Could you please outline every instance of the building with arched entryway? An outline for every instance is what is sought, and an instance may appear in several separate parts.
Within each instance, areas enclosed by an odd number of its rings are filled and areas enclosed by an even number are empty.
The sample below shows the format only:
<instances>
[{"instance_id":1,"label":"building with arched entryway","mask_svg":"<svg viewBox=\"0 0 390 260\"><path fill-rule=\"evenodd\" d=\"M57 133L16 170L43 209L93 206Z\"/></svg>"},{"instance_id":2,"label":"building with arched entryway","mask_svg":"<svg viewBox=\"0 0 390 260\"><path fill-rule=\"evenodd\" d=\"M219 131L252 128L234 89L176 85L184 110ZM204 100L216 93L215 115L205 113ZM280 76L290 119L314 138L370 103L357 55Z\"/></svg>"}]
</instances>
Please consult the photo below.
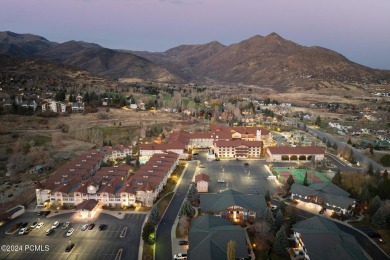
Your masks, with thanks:
<instances>
[{"instance_id":1,"label":"building with arched entryway","mask_svg":"<svg viewBox=\"0 0 390 260\"><path fill-rule=\"evenodd\" d=\"M306 161L310 161L314 158L315 161L319 161L324 159L325 153L325 148L317 146L302 146L300 147L268 147L266 154L266 160L269 162L291 162L289 161L297 162L301 161L305 162Z\"/></svg>"}]
</instances>

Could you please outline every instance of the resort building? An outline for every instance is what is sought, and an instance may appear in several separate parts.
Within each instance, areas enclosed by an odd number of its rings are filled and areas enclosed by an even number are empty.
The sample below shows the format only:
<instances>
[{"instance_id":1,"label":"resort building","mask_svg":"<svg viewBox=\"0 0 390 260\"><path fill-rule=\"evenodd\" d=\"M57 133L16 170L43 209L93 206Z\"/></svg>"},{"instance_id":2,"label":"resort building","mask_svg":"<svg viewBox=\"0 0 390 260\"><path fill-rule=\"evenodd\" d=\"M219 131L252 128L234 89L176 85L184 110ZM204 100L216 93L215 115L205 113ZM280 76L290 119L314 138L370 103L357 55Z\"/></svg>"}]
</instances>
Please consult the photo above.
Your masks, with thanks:
<instances>
[{"instance_id":1,"label":"resort building","mask_svg":"<svg viewBox=\"0 0 390 260\"><path fill-rule=\"evenodd\" d=\"M355 206L355 199L349 198L350 194L332 183L314 183L308 186L306 186L299 184L295 183L290 187L291 197L292 200L297 200L308 203L312 203L319 211L323 208L331 210L338 214L350 214Z\"/></svg>"},{"instance_id":2,"label":"resort building","mask_svg":"<svg viewBox=\"0 0 390 260\"><path fill-rule=\"evenodd\" d=\"M294 233L292 239L295 243L288 251L292 259L318 260L327 259L359 260L367 259L362 248L360 246L354 236L344 232L332 221L319 216L315 216L297 223L293 225L293 229Z\"/></svg>"},{"instance_id":3,"label":"resort building","mask_svg":"<svg viewBox=\"0 0 390 260\"><path fill-rule=\"evenodd\" d=\"M311 161L313 157L315 161L320 161L324 159L325 153L325 148L317 146L302 146L298 147L268 147L266 154L266 160L269 162L295 161Z\"/></svg>"}]
</instances>

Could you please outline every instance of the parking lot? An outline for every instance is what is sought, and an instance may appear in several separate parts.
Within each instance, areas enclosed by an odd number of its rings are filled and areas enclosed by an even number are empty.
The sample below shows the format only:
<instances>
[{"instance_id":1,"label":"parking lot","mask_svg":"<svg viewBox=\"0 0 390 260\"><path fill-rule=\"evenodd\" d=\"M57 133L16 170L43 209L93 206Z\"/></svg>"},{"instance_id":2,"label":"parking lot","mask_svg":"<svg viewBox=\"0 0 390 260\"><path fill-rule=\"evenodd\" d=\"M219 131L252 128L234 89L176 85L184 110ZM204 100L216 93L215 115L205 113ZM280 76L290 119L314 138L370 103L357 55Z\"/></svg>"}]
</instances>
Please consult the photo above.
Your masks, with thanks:
<instances>
[{"instance_id":1,"label":"parking lot","mask_svg":"<svg viewBox=\"0 0 390 260\"><path fill-rule=\"evenodd\" d=\"M197 167L195 175L202 173L208 174L210 178L209 187L209 193L216 193L226 189L233 189L243 193L254 194L265 194L267 190L272 194L275 192L278 186L277 182L266 179L270 174L267 164L264 160L231 160L211 161L207 161L204 153L200 153L200 158L201 164L204 168Z\"/></svg>"},{"instance_id":2,"label":"parking lot","mask_svg":"<svg viewBox=\"0 0 390 260\"><path fill-rule=\"evenodd\" d=\"M36 213L29 212L14 220L0 228L0 244L3 245L0 255L0 259L114 259L121 248L122 250L122 259L138 259L139 246L142 224L146 215L144 214L126 214L122 220L107 214L100 214L97 220L93 220L96 225L92 230L81 231L81 226L89 221L74 221L74 213L68 213L46 218L42 216L39 220L45 223L41 229L33 229L28 235L18 235L18 232L8 235L4 233L14 224L21 222L28 222L30 226L38 218ZM55 221L59 221L60 225L54 232L47 236L45 232ZM68 229L61 229L61 224L67 221L72 221ZM65 249L69 243L74 243L75 245L71 252L65 252ZM75 228L74 233L69 237L65 236L69 228ZM100 224L106 224L107 226L103 231L98 228ZM121 233L127 226L127 231L125 236L121 239Z\"/></svg>"}]
</instances>

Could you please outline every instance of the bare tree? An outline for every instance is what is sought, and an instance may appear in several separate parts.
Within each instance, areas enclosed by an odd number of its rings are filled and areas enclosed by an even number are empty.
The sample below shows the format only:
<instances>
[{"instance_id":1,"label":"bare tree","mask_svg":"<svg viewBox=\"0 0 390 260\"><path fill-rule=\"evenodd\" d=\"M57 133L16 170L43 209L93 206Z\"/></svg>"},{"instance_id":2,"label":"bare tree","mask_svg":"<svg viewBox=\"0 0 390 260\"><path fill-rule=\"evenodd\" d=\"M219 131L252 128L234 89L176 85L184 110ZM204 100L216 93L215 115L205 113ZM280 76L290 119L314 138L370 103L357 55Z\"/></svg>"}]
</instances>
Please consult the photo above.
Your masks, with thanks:
<instances>
[{"instance_id":1,"label":"bare tree","mask_svg":"<svg viewBox=\"0 0 390 260\"><path fill-rule=\"evenodd\" d=\"M186 235L188 234L189 223L188 218L184 215L182 215L179 219L179 227L178 229L181 234Z\"/></svg>"}]
</instances>

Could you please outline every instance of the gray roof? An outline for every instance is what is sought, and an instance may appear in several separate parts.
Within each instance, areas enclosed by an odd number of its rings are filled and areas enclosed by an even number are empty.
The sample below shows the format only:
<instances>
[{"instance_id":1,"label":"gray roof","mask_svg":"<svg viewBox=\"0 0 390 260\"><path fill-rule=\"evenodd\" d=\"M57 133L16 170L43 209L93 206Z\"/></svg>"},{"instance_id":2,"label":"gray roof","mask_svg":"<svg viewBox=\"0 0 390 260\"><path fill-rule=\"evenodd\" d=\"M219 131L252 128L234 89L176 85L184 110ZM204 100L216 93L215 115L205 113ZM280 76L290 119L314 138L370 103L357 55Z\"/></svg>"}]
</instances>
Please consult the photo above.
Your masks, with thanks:
<instances>
[{"instance_id":1,"label":"gray roof","mask_svg":"<svg viewBox=\"0 0 390 260\"><path fill-rule=\"evenodd\" d=\"M322 191L327 193L341 196L348 197L350 196L350 193L349 193L336 185L332 183L315 183L310 185L310 188L312 188L316 190Z\"/></svg>"},{"instance_id":2,"label":"gray roof","mask_svg":"<svg viewBox=\"0 0 390 260\"><path fill-rule=\"evenodd\" d=\"M300 184L294 183L291 187L290 192L304 196L317 196L324 200L326 203L347 209L351 205L353 204L355 200L351 198L348 198L350 194L333 184L330 185L325 183L312 184L309 186L305 186Z\"/></svg>"},{"instance_id":3,"label":"gray roof","mask_svg":"<svg viewBox=\"0 0 390 260\"><path fill-rule=\"evenodd\" d=\"M226 190L226 191L219 193L200 194L200 208L205 211L206 210L210 210L214 212L219 212L226 209L231 206L237 206L257 212L258 211L263 211L267 207L264 195L260 194L244 194L234 190Z\"/></svg>"},{"instance_id":4,"label":"gray roof","mask_svg":"<svg viewBox=\"0 0 390 260\"><path fill-rule=\"evenodd\" d=\"M210 260L227 259L227 244L230 240L234 240L236 243L236 258L243 258L248 256L245 232L241 227L233 224L229 221L212 215L207 214L193 220L189 235L189 244L188 257L192 260Z\"/></svg>"},{"instance_id":5,"label":"gray roof","mask_svg":"<svg viewBox=\"0 0 390 260\"><path fill-rule=\"evenodd\" d=\"M293 225L293 230L300 233L304 244L310 259L314 260L335 259L352 260L367 259L362 249L354 237L340 230L335 223L330 220L319 216L316 216L297 223Z\"/></svg>"}]
</instances>

